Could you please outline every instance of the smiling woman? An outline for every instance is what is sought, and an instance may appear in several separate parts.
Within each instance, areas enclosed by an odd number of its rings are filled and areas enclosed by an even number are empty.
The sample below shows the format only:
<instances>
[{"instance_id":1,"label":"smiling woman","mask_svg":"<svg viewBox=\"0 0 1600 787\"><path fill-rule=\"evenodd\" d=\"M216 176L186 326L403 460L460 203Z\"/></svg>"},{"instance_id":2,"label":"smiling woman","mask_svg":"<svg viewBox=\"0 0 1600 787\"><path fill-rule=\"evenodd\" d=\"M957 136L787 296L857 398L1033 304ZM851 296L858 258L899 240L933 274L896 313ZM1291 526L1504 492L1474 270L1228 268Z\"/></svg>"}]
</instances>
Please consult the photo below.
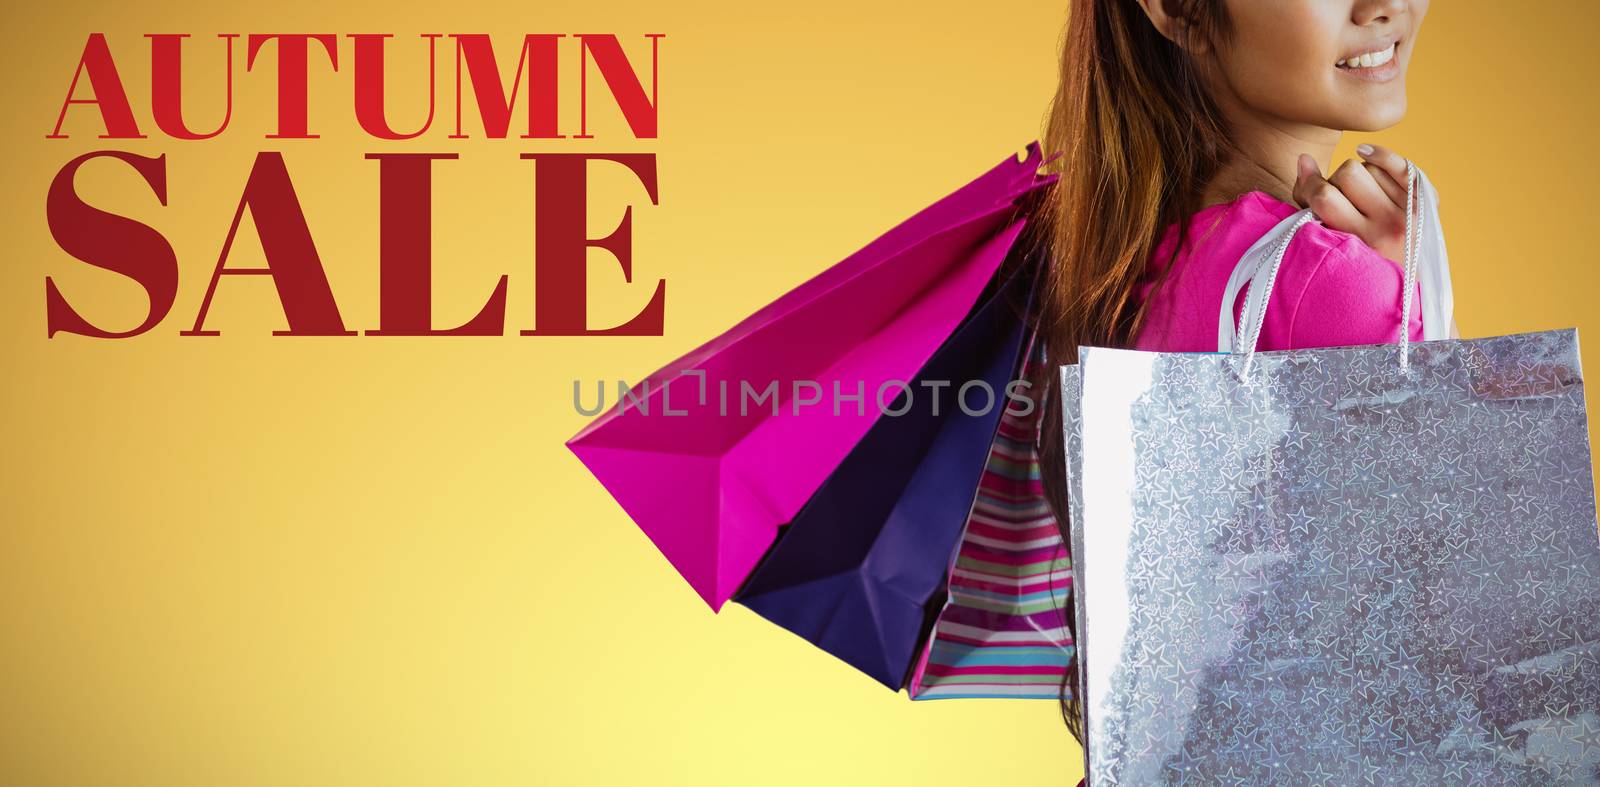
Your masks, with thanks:
<instances>
[{"instance_id":1,"label":"smiling woman","mask_svg":"<svg viewBox=\"0 0 1600 787\"><path fill-rule=\"evenodd\" d=\"M1425 0L1087 0L1072 4L1045 149L1063 152L1049 213L1051 262L1041 324L1051 362L1044 369L1075 362L1079 345L1185 352L1215 352L1226 282L1247 246L1301 206L1312 207L1317 219L1297 234L1285 254L1257 347L1264 350L1355 344L1424 336L1420 315L1401 325L1407 287L1397 262L1405 228L1406 158L1373 144L1323 178L1344 131L1378 131L1396 124L1407 112L1405 76L1428 4ZM1045 487L1058 527L1066 522L1060 403L1048 374L1036 382L1046 392L1038 442ZM1071 674L1062 685L1063 717L1076 734L1082 722ZM1245 301L1241 295L1231 311L1237 323Z\"/></svg>"}]
</instances>

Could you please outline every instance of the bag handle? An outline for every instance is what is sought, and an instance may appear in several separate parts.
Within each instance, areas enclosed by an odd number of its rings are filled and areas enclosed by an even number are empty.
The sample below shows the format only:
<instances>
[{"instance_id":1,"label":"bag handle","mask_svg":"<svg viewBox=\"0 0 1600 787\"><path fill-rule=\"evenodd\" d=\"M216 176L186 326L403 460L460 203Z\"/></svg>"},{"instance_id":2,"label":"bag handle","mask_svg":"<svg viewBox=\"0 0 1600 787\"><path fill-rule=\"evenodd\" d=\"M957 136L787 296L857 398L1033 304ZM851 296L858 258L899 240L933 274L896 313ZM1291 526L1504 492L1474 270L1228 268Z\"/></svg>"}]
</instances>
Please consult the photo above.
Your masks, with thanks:
<instances>
[{"instance_id":1,"label":"bag handle","mask_svg":"<svg viewBox=\"0 0 1600 787\"><path fill-rule=\"evenodd\" d=\"M1413 306L1412 294L1420 278L1424 340L1447 339L1453 311L1453 297L1443 236L1438 216L1436 191L1421 170L1408 160L1407 175L1407 210L1402 317L1398 331L1401 372L1409 371L1409 324ZM1296 232L1315 217L1308 208L1286 217L1254 243L1239 260L1225 290L1218 323L1218 351L1244 356L1242 375L1249 373L1264 322L1264 313L1283 258ZM1259 278L1264 271L1266 276L1259 286L1250 287L1237 336L1233 328L1233 305L1242 286Z\"/></svg>"}]
</instances>

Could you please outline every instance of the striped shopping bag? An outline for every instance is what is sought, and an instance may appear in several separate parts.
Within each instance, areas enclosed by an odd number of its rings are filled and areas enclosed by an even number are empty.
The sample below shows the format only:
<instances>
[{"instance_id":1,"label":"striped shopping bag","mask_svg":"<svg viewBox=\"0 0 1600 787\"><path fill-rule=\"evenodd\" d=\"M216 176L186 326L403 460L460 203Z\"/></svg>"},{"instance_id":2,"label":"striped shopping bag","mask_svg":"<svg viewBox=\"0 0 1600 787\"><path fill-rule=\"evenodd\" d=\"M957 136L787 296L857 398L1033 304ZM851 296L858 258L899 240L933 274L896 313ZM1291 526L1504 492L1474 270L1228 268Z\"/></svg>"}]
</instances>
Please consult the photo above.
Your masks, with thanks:
<instances>
[{"instance_id":1,"label":"striped shopping bag","mask_svg":"<svg viewBox=\"0 0 1600 787\"><path fill-rule=\"evenodd\" d=\"M958 548L948 571L948 597L920 654L908 691L912 699L999 697L1055 699L1075 650L1064 611L1072 590L1072 561L1043 493L1036 443L1040 409L1011 408L1002 415ZM1021 378L1044 359L1042 342L1031 342Z\"/></svg>"}]
</instances>

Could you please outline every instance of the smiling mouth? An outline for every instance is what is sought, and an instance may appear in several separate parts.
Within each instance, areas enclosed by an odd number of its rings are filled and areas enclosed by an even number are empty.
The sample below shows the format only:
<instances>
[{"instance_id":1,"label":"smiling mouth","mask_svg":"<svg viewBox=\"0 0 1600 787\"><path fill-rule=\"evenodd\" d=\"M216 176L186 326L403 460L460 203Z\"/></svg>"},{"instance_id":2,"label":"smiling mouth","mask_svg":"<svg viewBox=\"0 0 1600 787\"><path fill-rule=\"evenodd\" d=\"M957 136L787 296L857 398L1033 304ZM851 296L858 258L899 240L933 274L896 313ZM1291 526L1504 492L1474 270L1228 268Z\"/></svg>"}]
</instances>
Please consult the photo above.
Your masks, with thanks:
<instances>
[{"instance_id":1,"label":"smiling mouth","mask_svg":"<svg viewBox=\"0 0 1600 787\"><path fill-rule=\"evenodd\" d=\"M1364 52L1338 61L1335 66L1345 70L1354 71L1380 68L1392 62L1395 57L1399 41L1390 43L1382 50Z\"/></svg>"}]
</instances>

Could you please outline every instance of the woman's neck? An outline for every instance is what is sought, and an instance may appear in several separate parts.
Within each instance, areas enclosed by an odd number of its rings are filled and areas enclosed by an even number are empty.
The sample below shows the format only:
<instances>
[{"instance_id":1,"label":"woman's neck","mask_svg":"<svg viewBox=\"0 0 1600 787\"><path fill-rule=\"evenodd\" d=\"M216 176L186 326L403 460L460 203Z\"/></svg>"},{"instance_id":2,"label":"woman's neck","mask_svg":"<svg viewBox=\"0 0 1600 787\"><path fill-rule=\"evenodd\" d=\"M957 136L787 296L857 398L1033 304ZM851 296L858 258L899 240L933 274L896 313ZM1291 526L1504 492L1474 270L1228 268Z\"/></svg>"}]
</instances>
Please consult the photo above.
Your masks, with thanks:
<instances>
[{"instance_id":1,"label":"woman's neck","mask_svg":"<svg viewBox=\"0 0 1600 787\"><path fill-rule=\"evenodd\" d=\"M1328 170L1334 150L1342 135L1340 130L1289 122L1253 112L1229 92L1225 91L1216 98L1228 123L1236 152L1219 170L1208 183L1202 194L1202 207L1229 202L1240 195L1252 191L1262 191L1286 203L1294 204L1293 191L1297 176L1297 159L1301 153L1312 155L1324 173Z\"/></svg>"}]
</instances>

